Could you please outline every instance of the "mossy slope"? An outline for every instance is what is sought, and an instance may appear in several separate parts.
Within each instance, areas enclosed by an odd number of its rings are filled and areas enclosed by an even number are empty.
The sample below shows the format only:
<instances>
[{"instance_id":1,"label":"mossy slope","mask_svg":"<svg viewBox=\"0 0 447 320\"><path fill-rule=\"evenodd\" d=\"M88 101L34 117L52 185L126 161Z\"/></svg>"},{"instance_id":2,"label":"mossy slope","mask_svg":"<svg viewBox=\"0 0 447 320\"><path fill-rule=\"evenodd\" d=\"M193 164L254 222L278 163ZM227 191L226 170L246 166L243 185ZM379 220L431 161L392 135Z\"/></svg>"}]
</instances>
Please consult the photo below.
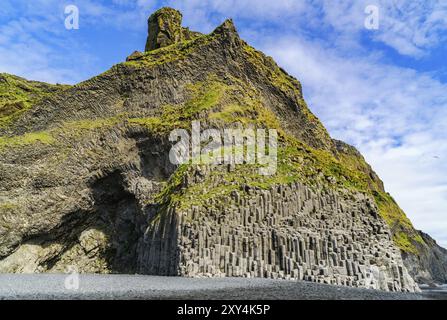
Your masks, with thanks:
<instances>
[{"instance_id":1,"label":"mossy slope","mask_svg":"<svg viewBox=\"0 0 447 320\"><path fill-rule=\"evenodd\" d=\"M35 81L31 81L15 76L3 73L0 76L0 127L4 127L9 125L23 113L30 109L35 104L41 100L50 96L55 93L70 87L65 85L53 85Z\"/></svg>"}]
</instances>

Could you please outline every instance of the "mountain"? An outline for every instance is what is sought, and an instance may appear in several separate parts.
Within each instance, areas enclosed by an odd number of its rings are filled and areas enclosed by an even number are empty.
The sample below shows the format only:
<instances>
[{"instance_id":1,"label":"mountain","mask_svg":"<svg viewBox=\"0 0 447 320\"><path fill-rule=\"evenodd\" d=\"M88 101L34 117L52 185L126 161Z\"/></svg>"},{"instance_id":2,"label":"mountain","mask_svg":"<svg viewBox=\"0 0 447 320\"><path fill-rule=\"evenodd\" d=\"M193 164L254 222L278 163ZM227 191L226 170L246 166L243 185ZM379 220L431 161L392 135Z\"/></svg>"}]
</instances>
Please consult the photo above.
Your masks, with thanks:
<instances>
[{"instance_id":1,"label":"mountain","mask_svg":"<svg viewBox=\"0 0 447 320\"><path fill-rule=\"evenodd\" d=\"M4 74L0 78L0 272L61 272L69 267L91 273L131 273L209 277L234 276L284 278L395 291L418 291L416 281L445 282L447 274L447 253L427 235L415 230L403 211L385 190L382 182L357 150L343 142L332 139L318 118L313 115L304 101L300 82L277 65L271 58L256 50L240 38L232 21L228 20L207 36L181 26L182 13L170 8L161 8L148 19L149 33L145 52L133 52L126 61L91 79L73 86L43 84ZM191 162L177 165L172 160L172 129L183 129L192 134L194 122L200 121L201 130L213 128L215 133L225 133L229 127L243 133L246 128L277 130L277 160L274 174L260 174L263 165L256 163L211 164ZM266 149L273 152L272 143Z\"/></svg>"}]
</instances>

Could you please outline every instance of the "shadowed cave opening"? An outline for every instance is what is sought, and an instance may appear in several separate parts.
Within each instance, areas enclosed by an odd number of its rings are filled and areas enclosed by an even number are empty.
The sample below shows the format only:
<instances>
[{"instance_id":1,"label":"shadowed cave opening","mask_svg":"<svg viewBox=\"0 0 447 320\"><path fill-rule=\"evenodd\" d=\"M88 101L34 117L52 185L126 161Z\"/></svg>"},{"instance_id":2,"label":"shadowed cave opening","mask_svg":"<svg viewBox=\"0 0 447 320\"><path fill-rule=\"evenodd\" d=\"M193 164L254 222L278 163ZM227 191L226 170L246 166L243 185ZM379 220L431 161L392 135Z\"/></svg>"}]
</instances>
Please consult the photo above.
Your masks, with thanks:
<instances>
[{"instance_id":1,"label":"shadowed cave opening","mask_svg":"<svg viewBox=\"0 0 447 320\"><path fill-rule=\"evenodd\" d=\"M96 181L92 186L92 194L95 202L94 213L96 220L91 227L100 230L106 234L108 243L103 255L111 272L118 273L134 273L136 269L136 251L139 237L141 233L138 226L143 224L139 219L135 196L124 188L125 185L122 174L118 171L114 171Z\"/></svg>"},{"instance_id":2,"label":"shadowed cave opening","mask_svg":"<svg viewBox=\"0 0 447 320\"><path fill-rule=\"evenodd\" d=\"M114 168L89 181L88 186L93 206L89 209L74 211L64 216L57 227L30 238L27 243L35 244L45 247L55 244L61 244L62 248L54 255L44 258L40 264L47 270L60 270L60 265L73 265L78 267L80 272L105 272L130 274L137 273L148 273L148 265L159 265L160 261L140 259L139 255L147 256L142 251L163 247L162 243L146 242L143 238L147 227L148 217L155 216L160 207L156 204L148 203L141 207L141 199L137 200L135 192L144 192L146 196L152 193L159 192L163 182L168 180L175 168L168 160L166 151L167 145L151 138L137 133L131 137L136 140L139 158L139 167L125 166L121 168ZM137 191L132 186L140 179L149 181L150 189L144 189ZM101 266L96 265L101 260ZM132 182L128 179L137 179Z\"/></svg>"},{"instance_id":3,"label":"shadowed cave opening","mask_svg":"<svg viewBox=\"0 0 447 320\"><path fill-rule=\"evenodd\" d=\"M126 189L122 173L116 169L91 183L91 195L94 202L93 210L73 212L65 216L56 228L32 238L28 243L40 245L44 247L57 243L62 244L63 248L58 254L41 263L49 271L64 259L63 264L77 266L81 272L97 272L97 261L101 260L105 262L108 272L115 273L136 273L136 251L138 240L144 229L140 230L138 226L144 225L144 219L138 213L135 196ZM82 250L72 254L73 247L82 245ZM88 232L101 235L100 239L90 236ZM80 240L83 238L88 240Z\"/></svg>"}]
</instances>

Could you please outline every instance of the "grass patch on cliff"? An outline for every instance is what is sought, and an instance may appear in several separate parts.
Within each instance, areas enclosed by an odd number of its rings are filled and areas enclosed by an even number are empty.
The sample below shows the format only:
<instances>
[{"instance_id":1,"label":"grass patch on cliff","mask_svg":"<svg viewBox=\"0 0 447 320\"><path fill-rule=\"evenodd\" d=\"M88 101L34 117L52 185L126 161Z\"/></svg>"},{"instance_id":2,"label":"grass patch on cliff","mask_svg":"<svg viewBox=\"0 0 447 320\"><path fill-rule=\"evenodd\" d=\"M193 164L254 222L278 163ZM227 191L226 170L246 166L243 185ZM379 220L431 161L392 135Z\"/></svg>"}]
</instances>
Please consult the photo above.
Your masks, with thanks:
<instances>
[{"instance_id":1,"label":"grass patch on cliff","mask_svg":"<svg viewBox=\"0 0 447 320\"><path fill-rule=\"evenodd\" d=\"M402 251L414 254L417 254L418 252L416 248L412 242L409 236L406 232L399 231L393 235L393 240L394 242Z\"/></svg>"},{"instance_id":2,"label":"grass patch on cliff","mask_svg":"<svg viewBox=\"0 0 447 320\"><path fill-rule=\"evenodd\" d=\"M216 38L214 34L210 34L208 35L201 35L193 39L189 40L185 40L172 44L171 45L143 53L141 57L137 59L128 61L123 64L131 66L138 68L160 66L169 63L185 59L187 57L199 48L206 45Z\"/></svg>"},{"instance_id":3,"label":"grass patch on cliff","mask_svg":"<svg viewBox=\"0 0 447 320\"><path fill-rule=\"evenodd\" d=\"M22 114L28 110L39 101L50 96L55 93L64 90L70 86L62 85L53 85L35 81L31 81L12 75L2 73L0 76L0 127L5 127L11 124Z\"/></svg>"},{"instance_id":4,"label":"grass patch on cliff","mask_svg":"<svg viewBox=\"0 0 447 320\"><path fill-rule=\"evenodd\" d=\"M397 226L401 226L407 228L413 228L411 221L407 218L403 212L397 205L393 198L388 194L381 192L374 192L373 194L382 216L387 223L391 228L395 228Z\"/></svg>"},{"instance_id":5,"label":"grass patch on cliff","mask_svg":"<svg viewBox=\"0 0 447 320\"><path fill-rule=\"evenodd\" d=\"M159 114L155 116L142 118L132 118L127 121L131 125L136 125L145 127L152 133L158 135L167 135L171 130L180 128L187 129L191 127L191 120L199 120L202 113L210 110L218 105L228 89L227 85L216 80L212 75L208 80L192 84L187 87L190 97L186 103L178 105L168 105L164 106Z\"/></svg>"},{"instance_id":6,"label":"grass patch on cliff","mask_svg":"<svg viewBox=\"0 0 447 320\"><path fill-rule=\"evenodd\" d=\"M313 149L291 137L282 137L282 141L278 149L278 155L277 170L275 174L268 176L259 174L260 164L243 164L237 165L231 170L227 170L227 165L218 165L206 175L203 181L182 188L181 183L177 183L175 189L169 188L174 192L172 196L179 209L186 209L192 206L204 206L210 199L229 195L232 191L243 190L245 186L266 190L277 186L300 182L312 188L324 185L334 189L347 189L366 192L368 185L365 181L367 177L363 174L344 166L341 162L328 152ZM195 166L190 164L183 168L182 175L186 174L187 170L195 170ZM175 181L181 181L178 175ZM219 181L218 185L214 181Z\"/></svg>"},{"instance_id":7,"label":"grass patch on cliff","mask_svg":"<svg viewBox=\"0 0 447 320\"><path fill-rule=\"evenodd\" d=\"M267 56L249 45L245 45L243 48L246 57L248 61L260 71L268 76L271 81L273 85L284 91L293 91L296 95L301 96L300 84L297 80L293 78L280 68L277 65L272 58Z\"/></svg>"},{"instance_id":8,"label":"grass patch on cliff","mask_svg":"<svg viewBox=\"0 0 447 320\"><path fill-rule=\"evenodd\" d=\"M226 124L230 124L239 123L246 127L250 126L255 127L262 127L270 129L275 129L279 132L283 133L279 120L273 112L262 104L260 100L250 96L245 96L238 104L232 103L226 105L219 111L214 112L209 115L209 119L220 121Z\"/></svg>"},{"instance_id":9,"label":"grass patch on cliff","mask_svg":"<svg viewBox=\"0 0 447 320\"><path fill-rule=\"evenodd\" d=\"M14 203L10 202L3 202L5 203L0 203L0 214L12 212L17 209L18 205Z\"/></svg>"},{"instance_id":10,"label":"grass patch on cliff","mask_svg":"<svg viewBox=\"0 0 447 320\"><path fill-rule=\"evenodd\" d=\"M73 142L84 136L88 132L94 132L105 129L110 129L121 124L125 124L125 115L119 115L114 117L89 120L68 121L61 124L57 127L50 129L46 131L32 132L21 135L7 137L9 136L0 137L0 151L22 147L41 144L42 145L57 145L58 147L55 152L71 149L73 146Z\"/></svg>"},{"instance_id":11,"label":"grass patch on cliff","mask_svg":"<svg viewBox=\"0 0 447 320\"><path fill-rule=\"evenodd\" d=\"M35 132L31 133L28 133L24 135L11 137L0 137L0 152L6 148L10 148L21 147L38 143L45 144L50 144L55 141L53 137L50 133L46 132Z\"/></svg>"},{"instance_id":12,"label":"grass patch on cliff","mask_svg":"<svg viewBox=\"0 0 447 320\"><path fill-rule=\"evenodd\" d=\"M276 64L274 60L270 57L248 45L244 45L243 50L246 58L259 73L265 76L265 78L269 79L272 85L273 86L281 91L287 96L293 98L298 106L299 112L313 129L315 136L323 141L329 137L329 134L326 129L317 117L311 112L302 95L301 83L298 80L291 76Z\"/></svg>"},{"instance_id":13,"label":"grass patch on cliff","mask_svg":"<svg viewBox=\"0 0 447 320\"><path fill-rule=\"evenodd\" d=\"M72 121L64 122L61 126L57 128L52 130L53 135L59 135L61 134L66 137L77 137L81 136L87 132L94 131L101 129L112 128L112 127L124 122L127 116L126 114L120 114L113 117L105 118L89 119Z\"/></svg>"},{"instance_id":14,"label":"grass patch on cliff","mask_svg":"<svg viewBox=\"0 0 447 320\"><path fill-rule=\"evenodd\" d=\"M134 118L128 119L128 123L131 125L135 125L142 126L148 129L149 131L154 132L163 132L167 130L165 129L169 129L167 125L165 125L165 124L161 118L162 117L147 117L145 118Z\"/></svg>"},{"instance_id":15,"label":"grass patch on cliff","mask_svg":"<svg viewBox=\"0 0 447 320\"><path fill-rule=\"evenodd\" d=\"M414 228L411 222L392 197L388 193L374 191L373 194L381 216L385 220L392 232L394 241L396 244L402 251L415 254L418 252L416 245L422 245L426 243L424 241Z\"/></svg>"},{"instance_id":16,"label":"grass patch on cliff","mask_svg":"<svg viewBox=\"0 0 447 320\"><path fill-rule=\"evenodd\" d=\"M178 187L171 199L175 199L179 209L186 209L192 206L201 206L206 205L207 201L213 198L217 198L230 195L232 191L244 190L244 186L266 190L273 188L279 185L286 185L297 182L300 182L312 188L320 186L324 184L329 186L328 177L334 177L333 183L330 188L355 189L366 186L360 182L358 176L353 177L354 173L348 169L343 167L336 159L326 155L323 157L318 153L312 153L315 151L303 146L302 147L292 146L281 146L278 151L278 164L276 174L269 176L260 175L258 170L262 166L254 164L250 165L246 164L236 165L234 170L226 171L225 166L221 165L210 173L205 180L183 189ZM191 170L194 170L194 166L190 164ZM214 181L221 181L216 185Z\"/></svg>"}]
</instances>

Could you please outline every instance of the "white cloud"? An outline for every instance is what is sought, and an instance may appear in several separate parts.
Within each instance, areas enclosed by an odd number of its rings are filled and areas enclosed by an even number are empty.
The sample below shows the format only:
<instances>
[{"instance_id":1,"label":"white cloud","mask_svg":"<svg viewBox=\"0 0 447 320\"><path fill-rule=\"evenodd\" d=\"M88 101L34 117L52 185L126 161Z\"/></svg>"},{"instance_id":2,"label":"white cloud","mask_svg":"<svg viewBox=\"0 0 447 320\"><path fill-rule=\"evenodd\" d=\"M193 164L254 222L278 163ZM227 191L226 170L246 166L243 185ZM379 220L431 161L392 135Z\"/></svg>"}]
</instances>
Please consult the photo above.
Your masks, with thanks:
<instances>
[{"instance_id":1,"label":"white cloud","mask_svg":"<svg viewBox=\"0 0 447 320\"><path fill-rule=\"evenodd\" d=\"M381 1L380 4L383 14L383 32L379 32L376 37L377 40L381 41L397 50L400 54L418 57L428 52L427 50L437 45L445 39L445 31L447 28L447 3L442 0L434 1L397 1L393 2L387 1Z\"/></svg>"},{"instance_id":2,"label":"white cloud","mask_svg":"<svg viewBox=\"0 0 447 320\"><path fill-rule=\"evenodd\" d=\"M144 30L146 22L145 13L141 10L119 10L91 0L82 0L62 1L56 0L34 1L18 1L13 4L8 0L1 4L3 9L0 13L3 22L0 26L0 71L14 74L31 79L55 83L76 83L86 79L96 67L99 57L95 56L95 52L89 52L87 46L77 38L77 31L70 31L65 29L64 20L64 9L67 4L74 4L79 8L80 18L80 29L85 30L98 26L116 29L122 28ZM6 15L2 16L4 11L12 15ZM116 5L121 6L126 5L122 2Z\"/></svg>"},{"instance_id":3,"label":"white cloud","mask_svg":"<svg viewBox=\"0 0 447 320\"><path fill-rule=\"evenodd\" d=\"M366 34L376 41L381 42L396 50L399 54L415 57L420 57L427 53L429 49L438 46L445 38L445 31L447 28L447 3L442 0L423 1L401 0L395 0L391 1L387 0L339 0L335 6L333 1L329 0L322 1L323 23L333 28L338 32L341 37L345 36L357 38ZM365 8L369 5L374 5L378 7L379 11L379 30L367 32L364 28Z\"/></svg>"},{"instance_id":4,"label":"white cloud","mask_svg":"<svg viewBox=\"0 0 447 320\"><path fill-rule=\"evenodd\" d=\"M53 16L46 19L40 19L36 16L30 15L8 22L0 27L0 68L1 72L6 72L27 77L33 79L55 83L58 82L75 81L77 77L67 68L56 67L51 65L55 60L60 60L61 51L70 54L69 50L64 49L66 45L69 49L69 40L61 38L60 28L53 28L56 20ZM50 35L47 41L42 40L42 35Z\"/></svg>"}]
</instances>

